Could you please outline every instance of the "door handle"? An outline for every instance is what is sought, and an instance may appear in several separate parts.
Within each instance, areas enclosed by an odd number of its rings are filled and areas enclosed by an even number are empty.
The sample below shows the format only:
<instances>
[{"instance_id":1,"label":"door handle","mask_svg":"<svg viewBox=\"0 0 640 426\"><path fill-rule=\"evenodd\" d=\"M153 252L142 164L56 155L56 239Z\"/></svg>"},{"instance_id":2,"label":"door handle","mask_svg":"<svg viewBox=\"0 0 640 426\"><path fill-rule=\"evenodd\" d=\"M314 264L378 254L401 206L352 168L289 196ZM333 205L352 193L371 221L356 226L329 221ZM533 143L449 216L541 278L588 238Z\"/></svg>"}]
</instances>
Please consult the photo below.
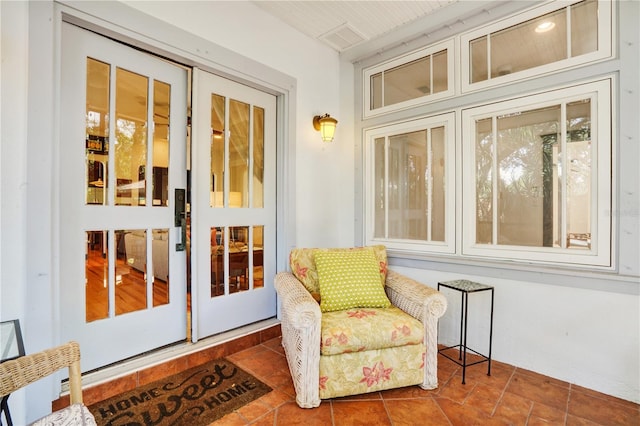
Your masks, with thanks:
<instances>
[{"instance_id":1,"label":"door handle","mask_svg":"<svg viewBox=\"0 0 640 426\"><path fill-rule=\"evenodd\" d=\"M174 225L181 228L181 242L176 244L176 251L184 251L186 248L186 198L185 189L175 188L175 198L174 221Z\"/></svg>"}]
</instances>

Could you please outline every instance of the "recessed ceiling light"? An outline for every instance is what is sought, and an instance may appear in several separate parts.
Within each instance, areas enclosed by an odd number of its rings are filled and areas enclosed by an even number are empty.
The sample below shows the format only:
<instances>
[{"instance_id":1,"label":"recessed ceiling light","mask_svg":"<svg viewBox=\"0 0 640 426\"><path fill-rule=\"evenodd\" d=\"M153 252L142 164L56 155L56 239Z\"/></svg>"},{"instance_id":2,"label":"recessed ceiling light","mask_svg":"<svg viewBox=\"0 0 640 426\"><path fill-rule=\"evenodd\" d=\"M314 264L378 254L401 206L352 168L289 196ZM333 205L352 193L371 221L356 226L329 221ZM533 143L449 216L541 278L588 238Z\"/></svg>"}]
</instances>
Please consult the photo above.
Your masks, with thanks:
<instances>
[{"instance_id":1,"label":"recessed ceiling light","mask_svg":"<svg viewBox=\"0 0 640 426\"><path fill-rule=\"evenodd\" d=\"M551 30L555 27L555 23L550 21L545 21L541 23L535 28L535 32L539 33L543 33Z\"/></svg>"}]
</instances>

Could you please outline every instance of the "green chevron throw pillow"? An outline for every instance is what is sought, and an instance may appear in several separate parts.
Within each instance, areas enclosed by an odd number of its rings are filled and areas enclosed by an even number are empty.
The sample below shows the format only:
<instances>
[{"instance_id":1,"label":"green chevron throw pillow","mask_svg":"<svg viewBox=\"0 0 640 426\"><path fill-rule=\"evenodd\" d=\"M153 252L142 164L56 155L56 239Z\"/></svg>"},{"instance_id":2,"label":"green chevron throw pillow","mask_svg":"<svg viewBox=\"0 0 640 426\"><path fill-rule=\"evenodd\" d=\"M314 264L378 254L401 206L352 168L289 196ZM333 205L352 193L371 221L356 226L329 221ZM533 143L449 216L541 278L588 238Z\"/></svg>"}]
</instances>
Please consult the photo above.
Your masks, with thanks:
<instances>
[{"instance_id":1,"label":"green chevron throw pillow","mask_svg":"<svg viewBox=\"0 0 640 426\"><path fill-rule=\"evenodd\" d=\"M322 312L327 312L357 308L385 308L390 306L391 304L385 293L380 273L380 266L372 248L347 251L323 251L319 250L314 253L314 258L317 270L321 300L320 307Z\"/></svg>"}]
</instances>

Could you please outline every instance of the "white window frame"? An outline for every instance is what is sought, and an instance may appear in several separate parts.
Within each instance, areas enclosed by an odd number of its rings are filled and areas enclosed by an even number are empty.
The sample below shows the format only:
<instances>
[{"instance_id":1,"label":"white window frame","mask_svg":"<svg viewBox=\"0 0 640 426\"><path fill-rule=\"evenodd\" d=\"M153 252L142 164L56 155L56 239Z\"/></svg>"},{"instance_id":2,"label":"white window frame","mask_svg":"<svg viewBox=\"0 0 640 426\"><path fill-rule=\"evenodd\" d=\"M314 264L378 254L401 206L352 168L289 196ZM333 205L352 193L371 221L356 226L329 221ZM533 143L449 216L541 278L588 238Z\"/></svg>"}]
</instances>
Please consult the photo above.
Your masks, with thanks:
<instances>
[{"instance_id":1,"label":"white window frame","mask_svg":"<svg viewBox=\"0 0 640 426\"><path fill-rule=\"evenodd\" d=\"M456 195L456 172L455 149L456 144L455 133L455 112L391 124L376 128L364 129L363 134L364 145L365 179L364 210L365 214L364 233L367 245L382 244L386 245L388 249L417 253L439 253L454 254L456 250L455 239L456 215L455 211ZM387 138L396 135L429 129L444 126L445 138L444 154L445 158L445 215L446 219L444 232L445 236L445 242L434 241L379 238L374 238L375 215L375 140L383 137Z\"/></svg>"},{"instance_id":2,"label":"white window frame","mask_svg":"<svg viewBox=\"0 0 640 426\"><path fill-rule=\"evenodd\" d=\"M363 70L363 117L368 118L389 113L444 99L453 96L456 92L455 47L455 40L454 38L435 44L379 64ZM374 109L371 109L371 76L411 62L429 55L442 51L447 49L447 90L433 94L426 95L416 98L390 105ZM433 70L430 77L433 78ZM433 60L430 65L433 67Z\"/></svg>"},{"instance_id":3,"label":"white window frame","mask_svg":"<svg viewBox=\"0 0 640 426\"><path fill-rule=\"evenodd\" d=\"M471 68L470 61L471 53L470 42L476 39L564 8L580 2L581 1L553 1L488 25L460 35L461 67L461 79L460 86L463 94L521 80L524 80L565 69L572 68L589 63L609 59L612 55L612 46L614 41L614 32L615 28L613 20L612 7L613 1L598 0L598 50L593 52L509 74L504 76L494 77L480 82L470 83L470 76ZM567 43L571 44L570 33L572 28L568 27Z\"/></svg>"},{"instance_id":4,"label":"white window frame","mask_svg":"<svg viewBox=\"0 0 640 426\"><path fill-rule=\"evenodd\" d=\"M613 189L615 184L612 174L612 156L615 151L615 140L612 110L615 82L613 75L608 78L521 97L510 99L495 103L462 109L463 161L463 204L465 208L463 219L462 255L508 261L524 261L530 263L541 263L599 269L612 268L614 264L612 249L615 245L612 230L615 226L615 218L610 214L613 203ZM491 244L476 244L476 219L475 146L475 122L479 120L515 112L531 110L560 103L565 103L591 97L592 172L591 229L591 248L586 250L554 247L533 247Z\"/></svg>"}]
</instances>

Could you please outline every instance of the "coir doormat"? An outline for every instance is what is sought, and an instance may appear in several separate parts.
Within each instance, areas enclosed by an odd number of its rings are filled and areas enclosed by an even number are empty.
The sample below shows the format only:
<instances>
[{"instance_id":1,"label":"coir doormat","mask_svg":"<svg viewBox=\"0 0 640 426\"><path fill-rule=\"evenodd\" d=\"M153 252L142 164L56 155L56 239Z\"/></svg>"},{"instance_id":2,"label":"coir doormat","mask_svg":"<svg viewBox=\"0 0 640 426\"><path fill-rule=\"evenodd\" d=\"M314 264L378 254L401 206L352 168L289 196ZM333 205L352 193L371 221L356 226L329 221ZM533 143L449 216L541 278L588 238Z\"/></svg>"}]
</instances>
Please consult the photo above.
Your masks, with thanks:
<instances>
[{"instance_id":1,"label":"coir doormat","mask_svg":"<svg viewBox=\"0 0 640 426\"><path fill-rule=\"evenodd\" d=\"M219 359L202 365L92 405L88 407L94 416L99 426L170 426L186 425L191 426L207 425L214 421L271 391L271 388L237 366L225 359Z\"/></svg>"}]
</instances>

